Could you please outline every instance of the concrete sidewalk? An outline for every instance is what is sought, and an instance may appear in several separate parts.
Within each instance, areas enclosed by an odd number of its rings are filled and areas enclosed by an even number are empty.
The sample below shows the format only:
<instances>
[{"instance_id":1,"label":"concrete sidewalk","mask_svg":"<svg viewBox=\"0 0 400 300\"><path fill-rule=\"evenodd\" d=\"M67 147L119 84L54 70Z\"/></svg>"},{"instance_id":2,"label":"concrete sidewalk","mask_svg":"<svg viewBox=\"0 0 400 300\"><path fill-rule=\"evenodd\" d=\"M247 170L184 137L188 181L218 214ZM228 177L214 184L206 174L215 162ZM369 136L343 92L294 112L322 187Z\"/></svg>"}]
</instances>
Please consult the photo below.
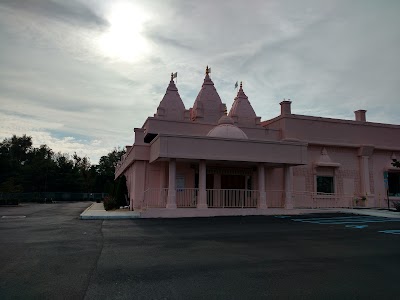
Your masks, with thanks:
<instances>
[{"instance_id":1,"label":"concrete sidewalk","mask_svg":"<svg viewBox=\"0 0 400 300\"><path fill-rule=\"evenodd\" d=\"M185 208L185 217L205 217L226 216L277 215L294 215L330 213L342 213L392 218L400 218L400 212L383 210L381 209L342 209L338 208L304 209L290 209L272 208L263 210L255 209L233 209L225 210L223 215L221 209L207 209L201 210L194 208ZM160 208L150 209L142 212L138 211L130 211L126 209L121 209L110 211L106 211L104 208L103 203L92 203L80 216L81 219L123 219L146 218L178 218L183 217L181 214L180 209L173 210Z\"/></svg>"},{"instance_id":2,"label":"concrete sidewalk","mask_svg":"<svg viewBox=\"0 0 400 300\"><path fill-rule=\"evenodd\" d=\"M130 211L127 209L121 209L110 211L105 211L103 203L93 203L80 215L80 219L92 220L95 219L129 219L138 218L140 217L140 213L136 211Z\"/></svg>"}]
</instances>

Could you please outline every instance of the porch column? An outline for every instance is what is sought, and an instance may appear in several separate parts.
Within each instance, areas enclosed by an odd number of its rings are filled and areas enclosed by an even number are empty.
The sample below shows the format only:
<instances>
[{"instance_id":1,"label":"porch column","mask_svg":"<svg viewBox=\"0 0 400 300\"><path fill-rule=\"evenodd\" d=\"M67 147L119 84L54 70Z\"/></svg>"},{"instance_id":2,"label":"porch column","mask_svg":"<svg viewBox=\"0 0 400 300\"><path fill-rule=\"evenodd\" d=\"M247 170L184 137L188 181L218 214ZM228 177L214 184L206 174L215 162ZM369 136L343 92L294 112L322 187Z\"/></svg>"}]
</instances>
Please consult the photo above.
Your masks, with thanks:
<instances>
[{"instance_id":1,"label":"porch column","mask_svg":"<svg viewBox=\"0 0 400 300\"><path fill-rule=\"evenodd\" d=\"M285 178L285 208L288 209L293 209L292 190L293 174L292 167L288 166L285 166L284 170Z\"/></svg>"},{"instance_id":2,"label":"porch column","mask_svg":"<svg viewBox=\"0 0 400 300\"><path fill-rule=\"evenodd\" d=\"M258 166L258 182L259 196L260 194L259 200L258 207L262 209L266 209L267 207L266 197L265 184L265 168L263 163L259 163Z\"/></svg>"},{"instance_id":3,"label":"porch column","mask_svg":"<svg viewBox=\"0 0 400 300\"><path fill-rule=\"evenodd\" d=\"M171 209L175 209L177 208L176 201L176 159L172 158L169 162L169 175L168 192L167 203L166 208Z\"/></svg>"},{"instance_id":4,"label":"porch column","mask_svg":"<svg viewBox=\"0 0 400 300\"><path fill-rule=\"evenodd\" d=\"M206 161L204 160L200 160L199 167L199 196L197 206L197 208L204 209L208 208L207 203L206 184Z\"/></svg>"}]
</instances>

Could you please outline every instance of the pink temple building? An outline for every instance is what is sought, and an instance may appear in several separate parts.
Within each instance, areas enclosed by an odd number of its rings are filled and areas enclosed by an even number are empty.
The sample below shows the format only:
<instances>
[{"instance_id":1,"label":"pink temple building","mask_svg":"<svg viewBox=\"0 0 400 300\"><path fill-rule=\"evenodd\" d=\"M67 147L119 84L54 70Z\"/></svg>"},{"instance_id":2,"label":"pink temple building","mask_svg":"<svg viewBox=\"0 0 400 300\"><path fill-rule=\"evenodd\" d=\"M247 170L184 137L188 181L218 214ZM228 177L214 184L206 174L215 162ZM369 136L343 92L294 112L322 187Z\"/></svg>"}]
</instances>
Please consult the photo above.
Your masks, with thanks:
<instances>
[{"instance_id":1,"label":"pink temple building","mask_svg":"<svg viewBox=\"0 0 400 300\"><path fill-rule=\"evenodd\" d=\"M366 122L366 110L355 110L355 121L292 114L290 101L281 101L281 114L273 119L263 121L255 112L241 84L229 113L217 92L207 67L204 81L192 108L186 110L172 77L154 116L148 117L141 128L135 128L135 143L126 147L126 153L116 167L115 178L125 175L130 199L130 208L151 216L180 216L213 215L240 214L261 214L271 208L308 208L364 206L369 207L386 207L388 194L391 200L400 200L400 170L391 165L392 159L400 156L400 125Z\"/></svg>"}]
</instances>

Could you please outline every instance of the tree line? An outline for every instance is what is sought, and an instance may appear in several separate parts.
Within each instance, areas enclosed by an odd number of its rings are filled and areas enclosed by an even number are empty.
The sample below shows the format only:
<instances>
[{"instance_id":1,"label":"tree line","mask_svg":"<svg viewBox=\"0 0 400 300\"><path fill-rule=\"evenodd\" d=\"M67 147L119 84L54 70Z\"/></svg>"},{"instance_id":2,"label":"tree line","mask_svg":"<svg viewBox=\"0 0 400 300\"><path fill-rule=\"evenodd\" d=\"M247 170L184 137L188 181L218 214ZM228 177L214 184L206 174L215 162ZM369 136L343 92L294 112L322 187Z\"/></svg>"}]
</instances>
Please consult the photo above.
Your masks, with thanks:
<instances>
[{"instance_id":1,"label":"tree line","mask_svg":"<svg viewBox=\"0 0 400 300\"><path fill-rule=\"evenodd\" d=\"M11 138L5 138L0 144L0 192L18 193L25 192L74 192L97 193L113 193L114 187L114 171L117 163L126 150L116 148L107 154L101 157L97 165L92 165L88 157L81 157L76 153L70 154L58 152L56 153L46 145L42 145L38 147L32 147L32 137L26 135L20 136L13 135Z\"/></svg>"}]
</instances>

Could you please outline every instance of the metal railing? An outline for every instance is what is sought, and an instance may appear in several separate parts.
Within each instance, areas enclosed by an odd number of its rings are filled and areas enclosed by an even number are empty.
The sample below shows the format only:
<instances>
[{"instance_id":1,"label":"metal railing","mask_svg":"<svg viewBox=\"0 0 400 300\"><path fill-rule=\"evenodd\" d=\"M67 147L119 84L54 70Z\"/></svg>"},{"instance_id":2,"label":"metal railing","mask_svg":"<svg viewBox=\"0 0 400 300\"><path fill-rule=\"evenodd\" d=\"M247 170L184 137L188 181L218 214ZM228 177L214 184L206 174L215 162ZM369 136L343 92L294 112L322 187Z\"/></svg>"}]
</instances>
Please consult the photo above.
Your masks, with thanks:
<instances>
[{"instance_id":1,"label":"metal railing","mask_svg":"<svg viewBox=\"0 0 400 300\"><path fill-rule=\"evenodd\" d=\"M209 208L252 208L257 207L258 202L259 194L258 190L233 189L206 189L207 197L207 204Z\"/></svg>"},{"instance_id":2,"label":"metal railing","mask_svg":"<svg viewBox=\"0 0 400 300\"><path fill-rule=\"evenodd\" d=\"M206 189L207 205L210 208L254 208L258 207L259 199L259 190L233 189ZM303 191L291 191L291 198L294 208L327 208L350 207L354 207L354 195L329 194ZM149 189L144 192L143 205L144 208L166 208L168 193L168 188L162 189ZM196 208L199 200L199 189L195 188L186 188L182 189L176 189L176 204L178 208ZM286 192L283 190L266 190L267 207L272 208L285 208Z\"/></svg>"},{"instance_id":3,"label":"metal railing","mask_svg":"<svg viewBox=\"0 0 400 300\"><path fill-rule=\"evenodd\" d=\"M197 188L185 188L183 189L176 189L176 201L177 207L192 207L192 208L197 206L198 190Z\"/></svg>"},{"instance_id":4,"label":"metal railing","mask_svg":"<svg viewBox=\"0 0 400 300\"><path fill-rule=\"evenodd\" d=\"M89 201L102 200L109 193L95 193L73 192L39 192L17 193L12 193L0 192L0 200L17 200L20 202L37 202L60 201Z\"/></svg>"}]
</instances>

